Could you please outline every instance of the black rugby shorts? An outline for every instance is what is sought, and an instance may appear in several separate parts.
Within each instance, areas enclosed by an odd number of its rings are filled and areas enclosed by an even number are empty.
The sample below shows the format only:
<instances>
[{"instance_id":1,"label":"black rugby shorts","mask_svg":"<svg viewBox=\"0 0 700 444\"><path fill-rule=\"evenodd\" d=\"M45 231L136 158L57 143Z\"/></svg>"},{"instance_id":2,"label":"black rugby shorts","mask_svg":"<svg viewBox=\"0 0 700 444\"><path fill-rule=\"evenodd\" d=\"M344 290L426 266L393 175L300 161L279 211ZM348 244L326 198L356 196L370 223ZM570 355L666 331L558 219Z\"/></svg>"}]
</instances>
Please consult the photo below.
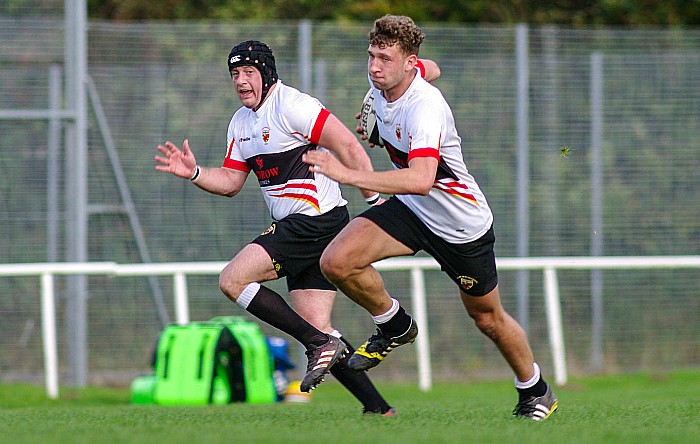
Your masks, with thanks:
<instances>
[{"instance_id":1,"label":"black rugby shorts","mask_svg":"<svg viewBox=\"0 0 700 444\"><path fill-rule=\"evenodd\" d=\"M307 289L336 290L335 286L324 277L320 269L319 260L323 251L330 242L349 222L349 215L346 207L342 205L320 216L311 216L299 214L294 214L272 223L270 227L251 242L262 246L269 254L279 277L286 277L288 290Z\"/></svg>"},{"instance_id":2,"label":"black rugby shorts","mask_svg":"<svg viewBox=\"0 0 700 444\"><path fill-rule=\"evenodd\" d=\"M395 197L391 198L381 205L374 206L357 216L365 218L372 221L388 234L412 250L414 254L422 250L427 252L440 264L441 268L458 286L465 293L472 296L482 296L493 290L498 282L494 250L495 235L492 227L480 238L472 242L461 244L449 243L431 231L408 207Z\"/></svg>"}]
</instances>

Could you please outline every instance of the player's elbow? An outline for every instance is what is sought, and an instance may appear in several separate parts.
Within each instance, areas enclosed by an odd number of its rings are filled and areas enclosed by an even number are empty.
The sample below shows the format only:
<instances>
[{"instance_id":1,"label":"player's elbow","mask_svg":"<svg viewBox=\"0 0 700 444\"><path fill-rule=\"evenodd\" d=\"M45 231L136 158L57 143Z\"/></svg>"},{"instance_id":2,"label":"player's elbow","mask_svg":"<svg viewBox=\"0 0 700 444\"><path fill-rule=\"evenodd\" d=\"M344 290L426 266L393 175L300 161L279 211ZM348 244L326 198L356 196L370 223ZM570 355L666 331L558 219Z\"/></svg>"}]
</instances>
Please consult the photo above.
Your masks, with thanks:
<instances>
[{"instance_id":1,"label":"player's elbow","mask_svg":"<svg viewBox=\"0 0 700 444\"><path fill-rule=\"evenodd\" d=\"M430 192L420 190L415 192L407 193L405 194L410 194L423 196L427 196L429 193Z\"/></svg>"},{"instance_id":2,"label":"player's elbow","mask_svg":"<svg viewBox=\"0 0 700 444\"><path fill-rule=\"evenodd\" d=\"M409 193L424 196L428 195L435 182L436 178L438 163L437 159L430 157L417 157L409 162L409 168L400 171L405 175L405 181L410 189Z\"/></svg>"},{"instance_id":3,"label":"player's elbow","mask_svg":"<svg viewBox=\"0 0 700 444\"><path fill-rule=\"evenodd\" d=\"M440 68L436 65L435 64L432 70L432 72L427 80L431 83L438 79L441 75L441 73Z\"/></svg>"},{"instance_id":4,"label":"player's elbow","mask_svg":"<svg viewBox=\"0 0 700 444\"><path fill-rule=\"evenodd\" d=\"M431 60L423 59L422 61L425 68L425 77L424 75L425 80L431 83L436 80L441 76L441 71L437 63Z\"/></svg>"},{"instance_id":5,"label":"player's elbow","mask_svg":"<svg viewBox=\"0 0 700 444\"><path fill-rule=\"evenodd\" d=\"M345 165L350 168L359 170L364 171L373 171L373 166L368 154L362 146L358 142L354 144L350 152L352 153L352 165Z\"/></svg>"},{"instance_id":6,"label":"player's elbow","mask_svg":"<svg viewBox=\"0 0 700 444\"><path fill-rule=\"evenodd\" d=\"M421 180L414 183L413 189L411 194L415 194L424 196L428 195L433 186L434 180Z\"/></svg>"},{"instance_id":7,"label":"player's elbow","mask_svg":"<svg viewBox=\"0 0 700 444\"><path fill-rule=\"evenodd\" d=\"M417 194L422 196L426 196L429 194L430 190L433 187L422 187L414 194Z\"/></svg>"}]
</instances>

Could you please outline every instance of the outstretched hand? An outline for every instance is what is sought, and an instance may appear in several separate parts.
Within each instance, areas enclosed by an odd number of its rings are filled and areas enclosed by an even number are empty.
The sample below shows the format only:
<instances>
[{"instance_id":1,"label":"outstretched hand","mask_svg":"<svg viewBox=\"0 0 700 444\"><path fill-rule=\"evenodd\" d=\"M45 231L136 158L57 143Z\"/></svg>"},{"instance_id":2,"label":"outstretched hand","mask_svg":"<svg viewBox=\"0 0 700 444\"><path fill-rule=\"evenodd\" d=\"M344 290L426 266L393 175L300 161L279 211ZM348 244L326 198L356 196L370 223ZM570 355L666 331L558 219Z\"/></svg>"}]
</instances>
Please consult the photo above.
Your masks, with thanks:
<instances>
[{"instance_id":1,"label":"outstretched hand","mask_svg":"<svg viewBox=\"0 0 700 444\"><path fill-rule=\"evenodd\" d=\"M189 179L194 175L196 164L196 159L189 147L189 140L184 139L182 151L172 142L168 141L163 145L158 145L157 149L162 155L156 155L155 159L158 164L155 168L156 170L170 173L179 177Z\"/></svg>"}]
</instances>

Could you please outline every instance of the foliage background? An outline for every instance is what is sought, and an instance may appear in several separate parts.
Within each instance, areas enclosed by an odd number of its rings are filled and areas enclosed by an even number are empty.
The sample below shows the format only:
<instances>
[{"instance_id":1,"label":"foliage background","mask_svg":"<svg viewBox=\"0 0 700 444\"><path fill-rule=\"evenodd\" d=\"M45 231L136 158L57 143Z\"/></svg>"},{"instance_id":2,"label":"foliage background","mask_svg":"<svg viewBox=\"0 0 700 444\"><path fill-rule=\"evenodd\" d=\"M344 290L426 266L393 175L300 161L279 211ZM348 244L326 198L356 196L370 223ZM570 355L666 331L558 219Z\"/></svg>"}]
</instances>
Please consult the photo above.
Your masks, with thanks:
<instances>
[{"instance_id":1,"label":"foliage background","mask_svg":"<svg viewBox=\"0 0 700 444\"><path fill-rule=\"evenodd\" d=\"M314 0L275 0L271 1L249 0L200 0L183 2L172 0L160 0L145 2L137 0L88 0L90 17L116 20L193 19L249 20L264 21L280 19L303 19L360 22L373 20L377 17L387 13L398 13L411 16L417 21L427 21L461 23L511 23L554 24L580 26L587 25L612 25L637 26L641 25L670 26L695 25L700 23L700 3L696 0L674 0L661 2L648 0L564 0L555 2L540 0L512 0L495 2L486 0L435 0L428 2L420 0L367 0L363 1L339 0L330 1Z\"/></svg>"}]
</instances>

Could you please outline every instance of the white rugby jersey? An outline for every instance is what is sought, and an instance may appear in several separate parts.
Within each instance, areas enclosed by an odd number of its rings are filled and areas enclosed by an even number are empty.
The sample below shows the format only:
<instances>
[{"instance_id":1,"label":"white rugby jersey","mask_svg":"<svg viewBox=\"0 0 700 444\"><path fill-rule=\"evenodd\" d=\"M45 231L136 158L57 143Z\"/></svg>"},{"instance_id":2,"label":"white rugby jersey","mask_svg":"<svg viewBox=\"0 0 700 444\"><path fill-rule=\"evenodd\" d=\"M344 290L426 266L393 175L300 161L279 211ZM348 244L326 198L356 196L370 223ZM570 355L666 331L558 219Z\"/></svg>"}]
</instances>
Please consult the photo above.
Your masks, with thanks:
<instances>
[{"instance_id":1,"label":"white rugby jersey","mask_svg":"<svg viewBox=\"0 0 700 444\"><path fill-rule=\"evenodd\" d=\"M233 116L229 124L227 136L227 152L222 167L248 172L254 171L273 220L279 220L291 214L303 214L313 216L323 214L338 206L343 206L348 203L342 196L338 183L319 173L309 172L309 165L300 160L307 150L316 149L322 129L330 113L318 100L278 81L275 88L257 111L242 106Z\"/></svg>"},{"instance_id":2,"label":"white rugby jersey","mask_svg":"<svg viewBox=\"0 0 700 444\"><path fill-rule=\"evenodd\" d=\"M428 195L403 194L395 196L409 207L432 232L451 243L467 243L478 239L487 232L493 221L493 216L485 197L474 178L470 175L464 161L461 148L461 140L456 130L453 116L450 108L439 90L418 75L407 90L396 102L387 103L380 91L372 86L378 129L395 169L407 168L410 160L417 157L434 157L439 163L434 184Z\"/></svg>"}]
</instances>

